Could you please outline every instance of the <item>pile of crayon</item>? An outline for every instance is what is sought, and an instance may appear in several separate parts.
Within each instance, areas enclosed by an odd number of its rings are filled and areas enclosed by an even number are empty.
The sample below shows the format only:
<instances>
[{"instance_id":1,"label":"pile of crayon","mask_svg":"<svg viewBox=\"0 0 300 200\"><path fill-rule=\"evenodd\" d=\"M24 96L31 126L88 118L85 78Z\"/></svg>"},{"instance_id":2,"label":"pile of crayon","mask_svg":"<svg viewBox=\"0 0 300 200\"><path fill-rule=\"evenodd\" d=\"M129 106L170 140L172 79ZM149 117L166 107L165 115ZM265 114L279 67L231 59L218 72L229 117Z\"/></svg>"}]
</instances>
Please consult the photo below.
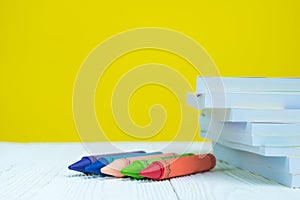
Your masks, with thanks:
<instances>
[{"instance_id":1,"label":"pile of crayon","mask_svg":"<svg viewBox=\"0 0 300 200\"><path fill-rule=\"evenodd\" d=\"M192 153L181 154L171 153L154 152L136 151L132 152L127 152L108 154L90 156L82 157L82 159L68 167L69 169L87 174L94 174L102 176L106 176L107 175L119 178L128 176L136 179L148 178L156 180L160 180L207 171L215 167L216 160L213 154L200 154L196 155Z\"/></svg>"}]
</instances>

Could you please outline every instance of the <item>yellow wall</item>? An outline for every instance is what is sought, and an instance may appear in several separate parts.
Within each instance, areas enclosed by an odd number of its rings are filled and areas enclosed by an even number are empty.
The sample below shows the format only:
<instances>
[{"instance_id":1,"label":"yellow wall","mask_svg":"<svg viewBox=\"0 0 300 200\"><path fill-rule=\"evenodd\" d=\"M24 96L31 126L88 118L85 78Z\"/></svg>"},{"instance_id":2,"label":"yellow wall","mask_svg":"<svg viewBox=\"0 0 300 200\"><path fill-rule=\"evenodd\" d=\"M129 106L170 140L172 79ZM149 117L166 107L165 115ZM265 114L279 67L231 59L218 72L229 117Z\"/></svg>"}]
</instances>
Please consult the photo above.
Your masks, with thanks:
<instances>
[{"instance_id":1,"label":"yellow wall","mask_svg":"<svg viewBox=\"0 0 300 200\"><path fill-rule=\"evenodd\" d=\"M5 141L79 141L73 120L72 111L72 91L75 78L80 65L91 50L106 38L125 30L141 27L163 27L173 29L188 35L204 46L214 60L223 76L259 76L300 77L300 67L299 51L300 43L300 1L284 0L280 1L272 0L261 1L257 0L246 1L236 0L217 1L199 0L182 2L156 0L148 1L70 1L46 0L10 1L0 2L0 67L0 140ZM130 55L133 59L120 60L119 65L154 61L176 65L181 62L177 58L157 52L150 53L148 57L146 51ZM151 99L151 95L158 91L161 100L176 111L175 103L166 103L165 93L155 89L148 88L150 94L145 104L153 103L158 99ZM148 114L139 112L140 108L132 109L133 120L143 125L149 123L149 119L144 116ZM180 70L187 75L189 81L194 84L197 73L179 65ZM167 131L153 140L171 140L173 129L169 127ZM130 140L127 136L114 132L111 140ZM108 118L104 125L108 128L113 126ZM139 102L145 97L137 95Z\"/></svg>"}]
</instances>

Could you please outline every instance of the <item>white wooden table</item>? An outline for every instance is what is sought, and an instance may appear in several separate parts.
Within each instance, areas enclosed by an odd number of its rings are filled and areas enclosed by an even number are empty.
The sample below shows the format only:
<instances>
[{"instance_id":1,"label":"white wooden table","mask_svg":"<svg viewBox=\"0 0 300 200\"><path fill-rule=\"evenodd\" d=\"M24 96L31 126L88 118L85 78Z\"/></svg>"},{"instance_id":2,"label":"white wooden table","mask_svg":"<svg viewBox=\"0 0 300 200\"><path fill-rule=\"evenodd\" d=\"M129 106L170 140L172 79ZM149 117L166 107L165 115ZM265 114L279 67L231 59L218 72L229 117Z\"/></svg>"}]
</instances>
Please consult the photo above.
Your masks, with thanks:
<instances>
[{"instance_id":1,"label":"white wooden table","mask_svg":"<svg viewBox=\"0 0 300 200\"><path fill-rule=\"evenodd\" d=\"M67 166L71 163L77 160L87 153L85 148L79 143L31 143L27 144L9 143L0 143L0 200L9 199L28 199L32 200L51 199L59 200L60 199L69 199L73 200L80 199L127 199L134 200L161 199L166 200L187 199L185 200L202 199L206 200L214 199L218 200L227 199L252 199L261 199L265 200L270 199L274 200L279 199L300 199L300 189L293 189L283 186L272 181L240 169L235 168L225 163L219 162L213 171L201 174L197 174L163 181L139 180L133 180L129 178L118 179L110 177L103 178L95 176L88 176L68 170ZM128 148L132 148L132 145L124 145Z\"/></svg>"}]
</instances>

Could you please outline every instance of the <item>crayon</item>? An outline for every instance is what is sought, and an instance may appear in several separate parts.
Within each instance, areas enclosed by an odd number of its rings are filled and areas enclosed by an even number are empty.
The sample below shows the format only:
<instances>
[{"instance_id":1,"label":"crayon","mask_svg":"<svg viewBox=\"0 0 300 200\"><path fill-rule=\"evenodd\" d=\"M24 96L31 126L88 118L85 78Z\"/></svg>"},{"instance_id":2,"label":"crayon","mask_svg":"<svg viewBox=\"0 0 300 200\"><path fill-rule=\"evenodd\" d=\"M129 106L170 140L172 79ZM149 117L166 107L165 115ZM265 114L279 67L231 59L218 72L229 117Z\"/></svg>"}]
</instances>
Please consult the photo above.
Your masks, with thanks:
<instances>
[{"instance_id":1,"label":"crayon","mask_svg":"<svg viewBox=\"0 0 300 200\"><path fill-rule=\"evenodd\" d=\"M178 155L175 153L169 153L167 154L162 154L150 155L133 157L129 158L125 158L117 159L112 162L106 166L102 168L101 169L101 173L109 175L120 178L125 176L125 175L120 173L121 170L130 164L134 161L160 157L165 157Z\"/></svg>"},{"instance_id":2,"label":"crayon","mask_svg":"<svg viewBox=\"0 0 300 200\"><path fill-rule=\"evenodd\" d=\"M129 153L120 155L116 155L110 156L101 157L95 162L85 167L84 170L89 173L92 173L104 176L106 174L101 173L101 169L112 162L117 159L131 157L141 156L157 154L162 154L162 152L153 152L149 153Z\"/></svg>"},{"instance_id":3,"label":"crayon","mask_svg":"<svg viewBox=\"0 0 300 200\"><path fill-rule=\"evenodd\" d=\"M131 152L127 152L117 153L107 154L95 155L82 157L81 160L78 161L74 163L69 166L68 165L68 169L84 173L89 173L84 170L85 167L95 162L101 157L109 156L120 155L131 153L145 153L145 151L133 151Z\"/></svg>"},{"instance_id":4,"label":"crayon","mask_svg":"<svg viewBox=\"0 0 300 200\"><path fill-rule=\"evenodd\" d=\"M161 157L148 159L144 160L137 160L133 162L129 165L121 170L121 172L123 175L132 177L136 179L138 179L145 178L139 174L140 171L147 167L153 162L166 159L174 158L178 158L180 157L193 155L195 154L189 153L180 155L173 156Z\"/></svg>"},{"instance_id":5,"label":"crayon","mask_svg":"<svg viewBox=\"0 0 300 200\"><path fill-rule=\"evenodd\" d=\"M168 159L154 162L146 168L140 171L140 176L141 176L157 180L160 180L174 177L186 175L201 172L207 171L215 167L216 163L216 159L214 155L210 154L204 154L200 155L196 155L177 158Z\"/></svg>"}]
</instances>

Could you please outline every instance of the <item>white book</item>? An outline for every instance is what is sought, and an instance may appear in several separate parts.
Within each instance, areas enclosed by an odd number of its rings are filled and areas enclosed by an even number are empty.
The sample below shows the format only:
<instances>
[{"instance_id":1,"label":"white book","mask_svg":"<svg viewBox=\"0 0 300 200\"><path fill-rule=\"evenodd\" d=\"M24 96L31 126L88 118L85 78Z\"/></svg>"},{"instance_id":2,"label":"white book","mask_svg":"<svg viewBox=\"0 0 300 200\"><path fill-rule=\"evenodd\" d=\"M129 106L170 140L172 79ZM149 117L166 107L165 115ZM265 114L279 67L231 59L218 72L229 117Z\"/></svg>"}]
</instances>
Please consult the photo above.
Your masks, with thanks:
<instances>
[{"instance_id":1,"label":"white book","mask_svg":"<svg viewBox=\"0 0 300 200\"><path fill-rule=\"evenodd\" d=\"M239 132L234 132L234 131L222 128L222 124L218 123L215 123L215 121L211 121L206 117L200 115L199 119L200 127L201 131L200 134L202 137L210 139L214 141L219 141L217 140L222 139L228 141L247 145L254 146L285 146L289 147L294 146L300 146L300 136L298 135L282 136L278 136L258 135L246 134Z\"/></svg>"},{"instance_id":2,"label":"white book","mask_svg":"<svg viewBox=\"0 0 300 200\"><path fill-rule=\"evenodd\" d=\"M300 156L291 156L273 157L263 156L251 153L251 152L244 151L240 150L236 150L232 148L219 144L215 144L214 149L219 147L219 146L226 150L225 151L235 154L242 154L246 157L240 159L241 161L246 160L253 163L254 164L266 166L266 168L268 168L277 172L290 173L295 174L299 173L300 175Z\"/></svg>"},{"instance_id":3,"label":"white book","mask_svg":"<svg viewBox=\"0 0 300 200\"><path fill-rule=\"evenodd\" d=\"M254 146L265 146L284 147L282 146L291 147L296 147L300 146L300 137L298 136L291 136L287 137L283 136L263 136L247 135L236 133L227 133L221 132L220 135L216 133L212 132L207 132L201 131L200 136L201 134L201 137L210 139L214 141L218 141L219 138L228 141L247 145Z\"/></svg>"},{"instance_id":4,"label":"white book","mask_svg":"<svg viewBox=\"0 0 300 200\"><path fill-rule=\"evenodd\" d=\"M236 108L218 109L212 108L214 109L204 109L202 110L202 114L204 114L214 119L219 121L236 122L268 122L291 123L299 123L300 121L300 109L258 109ZM225 119L223 113L226 113ZM213 111L214 115L211 115Z\"/></svg>"},{"instance_id":5,"label":"white book","mask_svg":"<svg viewBox=\"0 0 300 200\"><path fill-rule=\"evenodd\" d=\"M300 154L300 147L276 147L256 146L252 146L238 143L226 141L226 140L219 138L217 142L222 145L230 148L239 150L246 151L264 156L276 157L281 156L281 157L286 156L299 156Z\"/></svg>"},{"instance_id":6,"label":"white book","mask_svg":"<svg viewBox=\"0 0 300 200\"><path fill-rule=\"evenodd\" d=\"M197 94L206 92L211 91L224 89L227 92L241 92L239 91L248 92L300 92L300 78L274 78L252 77L202 77L198 76L196 83L196 92Z\"/></svg>"},{"instance_id":7,"label":"white book","mask_svg":"<svg viewBox=\"0 0 300 200\"><path fill-rule=\"evenodd\" d=\"M300 165L300 162L298 157L293 158L289 157L265 157L255 154L243 151L233 149L223 146L219 144L215 144L214 149L214 154L216 155L217 159L222 160L236 166L247 170L273 180L290 187L300 187L300 175L298 169ZM289 173L292 171L297 173Z\"/></svg>"},{"instance_id":8,"label":"white book","mask_svg":"<svg viewBox=\"0 0 300 200\"><path fill-rule=\"evenodd\" d=\"M196 95L193 93L187 93L187 103L192 106L198 110L208 108L257 108L272 109L295 109L300 108L300 92L296 92L284 93L276 92L260 93L227 93L223 95L219 93L216 94L202 93Z\"/></svg>"},{"instance_id":9,"label":"white book","mask_svg":"<svg viewBox=\"0 0 300 200\"><path fill-rule=\"evenodd\" d=\"M236 133L248 135L274 136L300 136L300 123L276 123L254 122L224 122L212 119L211 118L211 117L202 113L199 118L201 130L202 130L206 132L208 131L209 125L218 126L223 126L223 131L226 132Z\"/></svg>"}]
</instances>

